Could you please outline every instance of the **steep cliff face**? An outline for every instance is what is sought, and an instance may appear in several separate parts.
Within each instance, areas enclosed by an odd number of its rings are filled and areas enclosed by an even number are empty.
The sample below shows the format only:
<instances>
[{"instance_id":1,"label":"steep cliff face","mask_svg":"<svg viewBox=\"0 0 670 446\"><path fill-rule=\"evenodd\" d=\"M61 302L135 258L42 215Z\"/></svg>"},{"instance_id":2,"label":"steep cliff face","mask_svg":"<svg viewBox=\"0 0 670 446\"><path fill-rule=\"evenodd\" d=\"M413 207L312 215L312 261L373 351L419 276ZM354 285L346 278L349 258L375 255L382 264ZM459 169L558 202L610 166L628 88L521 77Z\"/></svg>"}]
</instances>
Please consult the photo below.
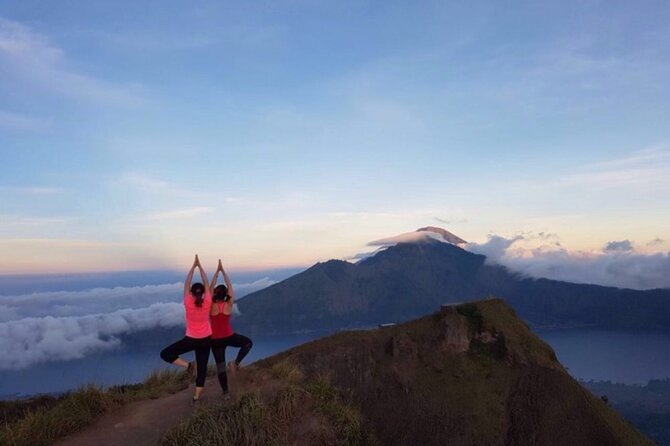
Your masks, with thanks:
<instances>
[{"instance_id":1,"label":"steep cliff face","mask_svg":"<svg viewBox=\"0 0 670 446\"><path fill-rule=\"evenodd\" d=\"M599 399L593 396L568 375L549 346L534 335L503 300L493 299L443 308L435 314L400 325L373 330L344 332L297 347L262 361L258 365L266 368L285 360L295 364L310 378L326 375L347 400L360 409L381 444L390 445L559 445L643 445L652 444Z\"/></svg>"}]
</instances>

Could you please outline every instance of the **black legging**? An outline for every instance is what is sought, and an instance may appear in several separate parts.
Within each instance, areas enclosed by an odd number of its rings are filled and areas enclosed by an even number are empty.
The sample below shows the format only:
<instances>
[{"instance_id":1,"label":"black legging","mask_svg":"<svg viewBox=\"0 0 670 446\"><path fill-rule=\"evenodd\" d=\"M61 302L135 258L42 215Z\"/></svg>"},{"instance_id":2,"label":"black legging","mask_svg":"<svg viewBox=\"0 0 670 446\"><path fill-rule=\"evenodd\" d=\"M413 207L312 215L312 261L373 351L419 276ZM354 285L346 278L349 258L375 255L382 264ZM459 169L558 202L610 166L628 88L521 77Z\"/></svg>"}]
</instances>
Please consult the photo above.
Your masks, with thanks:
<instances>
[{"instance_id":1,"label":"black legging","mask_svg":"<svg viewBox=\"0 0 670 446\"><path fill-rule=\"evenodd\" d=\"M244 358L249 352L253 345L253 342L248 337L234 333L233 335L224 338L212 339L211 342L211 349L216 362L218 378L219 382L224 393L228 392L228 386L226 370L225 350L228 346L241 348L240 349L235 360L236 365L239 365Z\"/></svg>"},{"instance_id":2,"label":"black legging","mask_svg":"<svg viewBox=\"0 0 670 446\"><path fill-rule=\"evenodd\" d=\"M211 338L198 338L184 337L184 338L170 345L161 351L160 355L163 360L169 363L173 363L181 354L195 350L195 354L197 367L196 386L203 388L207 372L207 366L209 355Z\"/></svg>"}]
</instances>

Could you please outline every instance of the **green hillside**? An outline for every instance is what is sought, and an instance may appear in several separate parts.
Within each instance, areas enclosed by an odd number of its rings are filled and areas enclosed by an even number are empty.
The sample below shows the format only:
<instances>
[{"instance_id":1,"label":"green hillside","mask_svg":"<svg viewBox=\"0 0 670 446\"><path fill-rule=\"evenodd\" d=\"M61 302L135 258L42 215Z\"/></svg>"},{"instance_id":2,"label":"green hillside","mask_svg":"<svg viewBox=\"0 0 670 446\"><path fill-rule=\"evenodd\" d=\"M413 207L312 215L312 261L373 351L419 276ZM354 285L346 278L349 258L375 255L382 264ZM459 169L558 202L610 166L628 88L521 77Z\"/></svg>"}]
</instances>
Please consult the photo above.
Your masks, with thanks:
<instances>
[{"instance_id":1,"label":"green hillside","mask_svg":"<svg viewBox=\"0 0 670 446\"><path fill-rule=\"evenodd\" d=\"M494 299L444 308L434 314L404 324L382 329L344 332L294 348L257 363L259 367L270 368L278 363L287 361L298 366L308 379L325 375L347 401L358 408L381 444L390 445L507 445L645 445L652 444L603 402L583 388L567 374L548 345L532 334L529 329L502 300Z\"/></svg>"}]
</instances>

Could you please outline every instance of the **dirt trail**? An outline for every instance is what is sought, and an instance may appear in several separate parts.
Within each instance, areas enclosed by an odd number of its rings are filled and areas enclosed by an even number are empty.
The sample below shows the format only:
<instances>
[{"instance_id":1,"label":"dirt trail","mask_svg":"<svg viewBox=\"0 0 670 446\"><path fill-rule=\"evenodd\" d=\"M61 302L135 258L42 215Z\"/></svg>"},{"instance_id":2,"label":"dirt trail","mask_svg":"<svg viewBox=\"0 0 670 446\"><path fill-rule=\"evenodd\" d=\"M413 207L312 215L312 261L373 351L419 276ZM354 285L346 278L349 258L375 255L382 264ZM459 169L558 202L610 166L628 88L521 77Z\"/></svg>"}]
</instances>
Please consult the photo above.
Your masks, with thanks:
<instances>
[{"instance_id":1,"label":"dirt trail","mask_svg":"<svg viewBox=\"0 0 670 446\"><path fill-rule=\"evenodd\" d=\"M191 399L193 395L193 384L189 388L174 394L152 400L139 401L121 407L101 417L91 425L57 442L54 446L131 446L155 445L166 430L175 425L192 413L195 409L191 403ZM204 405L221 402L221 392L216 377L208 377L199 405ZM242 369L235 380L230 380L233 396L241 390L238 386L248 388L248 384L244 378L245 373Z\"/></svg>"}]
</instances>

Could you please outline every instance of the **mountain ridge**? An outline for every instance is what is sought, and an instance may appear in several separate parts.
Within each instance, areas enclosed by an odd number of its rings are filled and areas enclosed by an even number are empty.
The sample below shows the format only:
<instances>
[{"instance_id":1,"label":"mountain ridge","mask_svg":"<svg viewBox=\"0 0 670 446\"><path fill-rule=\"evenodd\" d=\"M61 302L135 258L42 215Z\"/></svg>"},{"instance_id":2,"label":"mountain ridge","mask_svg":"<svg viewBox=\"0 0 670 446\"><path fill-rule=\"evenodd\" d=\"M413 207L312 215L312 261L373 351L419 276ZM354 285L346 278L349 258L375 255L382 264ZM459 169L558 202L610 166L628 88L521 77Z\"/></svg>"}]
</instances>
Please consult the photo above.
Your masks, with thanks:
<instances>
[{"instance_id":1,"label":"mountain ridge","mask_svg":"<svg viewBox=\"0 0 670 446\"><path fill-rule=\"evenodd\" d=\"M382 328L344 331L300 345L241 368L231 379L232 399L222 401L217 381L210 375L197 410L189 404L193 389L183 389L192 377L186 373L170 372L151 376L143 383L104 390L93 388L78 391L71 397L21 415L0 429L0 441L18 439L17 445L47 444L61 437L60 445L203 444L410 445L543 445L648 445L653 444L600 399L587 391L568 375L550 346L536 336L505 301L493 298L463 304L443 306L437 311L402 324ZM157 398L156 391L178 392ZM114 401L125 401L130 404L114 405Z\"/></svg>"},{"instance_id":2,"label":"mountain ridge","mask_svg":"<svg viewBox=\"0 0 670 446\"><path fill-rule=\"evenodd\" d=\"M324 377L352 404L359 409L383 445L455 445L470 444L503 445L557 445L561 444L618 445L652 444L604 403L579 385L558 361L551 347L535 336L506 303L498 298L457 305L448 305L429 315L398 325L380 329L345 331L295 347L254 363L258 367L267 368L286 363L296 364L309 380Z\"/></svg>"},{"instance_id":3,"label":"mountain ridge","mask_svg":"<svg viewBox=\"0 0 670 446\"><path fill-rule=\"evenodd\" d=\"M468 301L492 295L499 296L509 302L522 318L536 327L587 327L637 329L670 329L670 290L633 290L525 277L500 265L488 264L485 256L469 252L455 245L434 240L420 243L398 243L354 264L339 259L318 263L304 271L269 287L251 294L238 302L241 313L236 322L241 328L253 332L273 333L306 330L331 330L402 321L430 312L444 303Z\"/></svg>"}]
</instances>

